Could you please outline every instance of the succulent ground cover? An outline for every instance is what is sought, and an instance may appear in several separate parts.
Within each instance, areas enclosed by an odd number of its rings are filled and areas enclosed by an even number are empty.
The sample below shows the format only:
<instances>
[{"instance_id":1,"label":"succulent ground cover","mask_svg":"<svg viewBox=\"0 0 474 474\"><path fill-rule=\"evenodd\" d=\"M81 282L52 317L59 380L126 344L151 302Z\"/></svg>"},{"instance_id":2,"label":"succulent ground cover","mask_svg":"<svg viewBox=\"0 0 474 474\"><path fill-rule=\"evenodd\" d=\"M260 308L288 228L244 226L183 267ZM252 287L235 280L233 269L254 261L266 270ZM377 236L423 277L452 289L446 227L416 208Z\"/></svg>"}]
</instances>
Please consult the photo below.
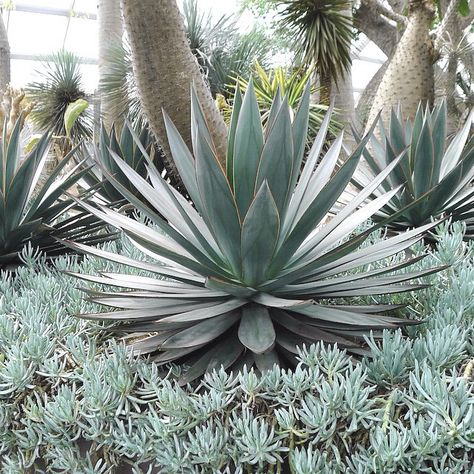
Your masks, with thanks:
<instances>
[{"instance_id":1,"label":"succulent ground cover","mask_svg":"<svg viewBox=\"0 0 474 474\"><path fill-rule=\"evenodd\" d=\"M157 366L143 358L132 357L112 333L115 324L77 319L74 314L99 310L98 306L84 300L75 280L61 272L66 269L85 274L122 271L137 274L141 271L91 257L60 257L54 267L47 267L32 254L23 253L24 266L14 274L0 274L0 473L5 474L54 472L94 474L122 472L151 472L174 473L277 472L338 474L347 473L471 473L474 448L474 362L474 246L463 242L463 227L458 223L449 232L446 225L439 229L440 242L436 250L414 265L418 271L434 266L452 265L447 270L422 278L433 286L417 292L375 298L379 302L409 305L400 311L407 318L424 319L424 324L410 327L405 335L400 331L386 332L379 343L369 338L374 357L356 360L337 347L318 344L301 349L298 366L293 370L273 368L262 376L251 370L229 373L219 371L206 375L201 382L182 387L176 382L182 369ZM125 239L105 245L105 249L139 260L150 260ZM425 251L420 242L409 250L413 257ZM366 245L376 243L382 237L379 231ZM98 289L98 285L85 283L89 289Z\"/></svg>"}]
</instances>

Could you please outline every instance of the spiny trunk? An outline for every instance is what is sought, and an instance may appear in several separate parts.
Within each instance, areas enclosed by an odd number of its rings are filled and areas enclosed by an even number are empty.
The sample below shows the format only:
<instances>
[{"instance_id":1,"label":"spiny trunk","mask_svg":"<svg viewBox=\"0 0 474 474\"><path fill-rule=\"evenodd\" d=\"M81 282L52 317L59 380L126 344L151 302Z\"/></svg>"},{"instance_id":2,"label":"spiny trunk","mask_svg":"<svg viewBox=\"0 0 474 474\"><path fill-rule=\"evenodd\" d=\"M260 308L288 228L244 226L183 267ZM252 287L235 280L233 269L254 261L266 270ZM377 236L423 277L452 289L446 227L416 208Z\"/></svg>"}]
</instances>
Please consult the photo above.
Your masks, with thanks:
<instances>
[{"instance_id":1,"label":"spiny trunk","mask_svg":"<svg viewBox=\"0 0 474 474\"><path fill-rule=\"evenodd\" d=\"M176 168L171 157L162 114L162 108L166 111L189 147L191 146L190 86L193 82L201 103L221 164L225 161L227 129L202 75L196 60L191 51L186 37L183 20L175 0L121 0L125 25L132 49L134 70L144 110L151 126L160 141L169 162L169 170L176 173Z\"/></svg>"},{"instance_id":2,"label":"spiny trunk","mask_svg":"<svg viewBox=\"0 0 474 474\"><path fill-rule=\"evenodd\" d=\"M387 60L379 69L374 75L365 88L362 93L360 97L356 108L356 112L357 120L362 130L365 128L368 122L368 118L370 111L372 105L379 86L385 74L387 68L389 64L389 60Z\"/></svg>"},{"instance_id":3,"label":"spiny trunk","mask_svg":"<svg viewBox=\"0 0 474 474\"><path fill-rule=\"evenodd\" d=\"M429 35L429 30L434 16L434 12L429 0L409 0L409 20L405 31L400 40L377 91L372 105L367 124L368 128L381 110L382 112L382 120L388 121L390 114L391 107L396 106L400 103L403 107L404 115L411 118L415 115L419 102L432 103L434 99L434 60L433 45Z\"/></svg>"},{"instance_id":4,"label":"spiny trunk","mask_svg":"<svg viewBox=\"0 0 474 474\"><path fill-rule=\"evenodd\" d=\"M111 72L110 49L122 43L123 30L121 10L119 0L98 0L99 39L98 63L99 69L99 83ZM117 114L117 104L106 94L101 94L101 110L103 122L107 130L111 128L113 123L118 119ZM119 119L123 120L123 117Z\"/></svg>"},{"instance_id":5,"label":"spiny trunk","mask_svg":"<svg viewBox=\"0 0 474 474\"><path fill-rule=\"evenodd\" d=\"M6 91L6 87L10 82L10 49L7 32L4 24L2 16L0 14L0 91Z\"/></svg>"}]
</instances>

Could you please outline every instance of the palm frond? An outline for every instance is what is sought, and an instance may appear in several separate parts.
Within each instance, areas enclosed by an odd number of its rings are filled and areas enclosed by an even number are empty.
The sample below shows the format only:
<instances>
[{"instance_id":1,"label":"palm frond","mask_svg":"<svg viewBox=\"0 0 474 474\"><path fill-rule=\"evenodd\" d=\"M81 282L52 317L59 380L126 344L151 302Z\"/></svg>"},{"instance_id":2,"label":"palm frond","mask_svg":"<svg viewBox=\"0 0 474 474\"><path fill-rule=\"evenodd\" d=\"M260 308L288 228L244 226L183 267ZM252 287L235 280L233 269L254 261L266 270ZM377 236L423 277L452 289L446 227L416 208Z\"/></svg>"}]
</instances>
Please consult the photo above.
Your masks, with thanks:
<instances>
[{"instance_id":1,"label":"palm frond","mask_svg":"<svg viewBox=\"0 0 474 474\"><path fill-rule=\"evenodd\" d=\"M290 31L294 46L301 62L308 66L316 65L318 72L325 77L330 77L335 80L346 73L349 69L351 64L350 49L353 37L352 18L346 13L352 9L352 4L347 0L278 0L278 4L281 9L280 16L280 27Z\"/></svg>"}]
</instances>

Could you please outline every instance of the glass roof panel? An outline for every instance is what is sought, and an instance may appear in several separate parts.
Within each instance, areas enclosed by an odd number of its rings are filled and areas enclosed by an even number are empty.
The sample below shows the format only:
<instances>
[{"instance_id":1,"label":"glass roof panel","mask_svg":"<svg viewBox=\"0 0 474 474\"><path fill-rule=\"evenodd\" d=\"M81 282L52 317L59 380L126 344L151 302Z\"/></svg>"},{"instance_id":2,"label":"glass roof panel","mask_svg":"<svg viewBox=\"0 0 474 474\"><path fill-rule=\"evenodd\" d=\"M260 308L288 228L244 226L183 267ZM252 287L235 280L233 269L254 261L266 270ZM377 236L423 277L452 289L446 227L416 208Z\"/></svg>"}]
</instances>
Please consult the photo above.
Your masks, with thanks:
<instances>
[{"instance_id":1,"label":"glass roof panel","mask_svg":"<svg viewBox=\"0 0 474 474\"><path fill-rule=\"evenodd\" d=\"M62 48L67 22L67 17L52 15L40 15L33 13L17 11L11 11L9 21L6 21L8 29L8 33L11 52L13 54L45 55Z\"/></svg>"},{"instance_id":2,"label":"glass roof panel","mask_svg":"<svg viewBox=\"0 0 474 474\"><path fill-rule=\"evenodd\" d=\"M96 0L42 0L40 1L26 0L14 1L13 3L16 8L21 10L22 8L52 10L65 11L63 10L72 11L77 11L95 14L97 9L97 4Z\"/></svg>"},{"instance_id":3,"label":"glass roof panel","mask_svg":"<svg viewBox=\"0 0 474 474\"><path fill-rule=\"evenodd\" d=\"M12 59L12 82L14 86L22 87L34 77L34 71L40 67L40 63L33 61L33 58L47 55L64 47L90 62L96 60L98 55L97 12L97 0L12 0L16 9L3 11L4 20L8 30ZM374 62L364 60L372 58L383 62L386 56L370 41L359 53L361 60L355 60L352 68L354 87L358 90L363 88L381 65ZM238 0L227 0L223 2L215 0L198 0L200 8L212 12L214 17L237 11ZM84 64L83 69L85 88L89 91L96 89L98 73L96 64ZM238 22L244 30L255 21L251 18ZM285 57L277 57L274 62L285 62Z\"/></svg>"},{"instance_id":4,"label":"glass roof panel","mask_svg":"<svg viewBox=\"0 0 474 474\"><path fill-rule=\"evenodd\" d=\"M18 88L24 87L29 83L41 79L38 74L38 70L41 70L41 63L36 60L12 59L11 64L11 81L14 86ZM81 64L80 69L82 76L82 83L83 89L86 93L91 94L97 89L98 79L98 69L96 65L86 64Z\"/></svg>"},{"instance_id":5,"label":"glass roof panel","mask_svg":"<svg viewBox=\"0 0 474 474\"><path fill-rule=\"evenodd\" d=\"M84 58L97 58L98 48L98 40L97 23L95 20L91 20L79 18L71 18L70 21L65 43L65 49L71 51Z\"/></svg>"},{"instance_id":6,"label":"glass roof panel","mask_svg":"<svg viewBox=\"0 0 474 474\"><path fill-rule=\"evenodd\" d=\"M37 61L31 60L21 60L11 59L11 82L15 88L20 88L26 86L30 82L36 79L34 71L38 68L39 64Z\"/></svg>"},{"instance_id":7,"label":"glass roof panel","mask_svg":"<svg viewBox=\"0 0 474 474\"><path fill-rule=\"evenodd\" d=\"M91 13L96 14L97 10L97 0L76 0L76 2L74 6L74 10Z\"/></svg>"}]
</instances>

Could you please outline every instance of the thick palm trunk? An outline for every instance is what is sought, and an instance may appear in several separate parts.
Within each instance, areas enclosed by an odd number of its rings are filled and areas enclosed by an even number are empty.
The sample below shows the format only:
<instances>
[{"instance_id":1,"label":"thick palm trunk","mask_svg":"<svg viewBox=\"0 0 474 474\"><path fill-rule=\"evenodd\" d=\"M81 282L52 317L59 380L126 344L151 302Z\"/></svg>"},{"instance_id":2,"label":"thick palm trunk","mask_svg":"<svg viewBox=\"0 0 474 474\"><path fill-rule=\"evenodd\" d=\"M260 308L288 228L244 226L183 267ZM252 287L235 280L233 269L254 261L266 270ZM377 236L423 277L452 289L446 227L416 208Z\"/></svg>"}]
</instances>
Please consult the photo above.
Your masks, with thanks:
<instances>
[{"instance_id":1,"label":"thick palm trunk","mask_svg":"<svg viewBox=\"0 0 474 474\"><path fill-rule=\"evenodd\" d=\"M219 159L223 162L225 157L227 129L207 86L195 58L192 54L185 33L183 20L175 0L121 0L125 25L132 49L134 70L145 113L153 130L161 142L165 154L169 159L170 155L162 113L163 108L168 114L190 148L191 146L190 87L193 82L203 107ZM171 159L169 160L172 171L176 171Z\"/></svg>"},{"instance_id":2,"label":"thick palm trunk","mask_svg":"<svg viewBox=\"0 0 474 474\"><path fill-rule=\"evenodd\" d=\"M362 93L357 104L356 110L357 122L360 126L360 129L363 130L366 126L368 122L368 119L373 102L379 86L385 74L387 68L389 64L389 60L387 60L379 69L374 75L365 88Z\"/></svg>"},{"instance_id":3,"label":"thick palm trunk","mask_svg":"<svg viewBox=\"0 0 474 474\"><path fill-rule=\"evenodd\" d=\"M434 99L434 51L432 41L429 36L429 30L434 16L434 12L429 0L409 0L409 19L406 29L399 42L376 93L368 118L367 127L371 124L379 112L382 111L382 120L387 121L390 115L390 108L401 103L405 116L413 118L415 114L420 101L432 103Z\"/></svg>"},{"instance_id":4,"label":"thick palm trunk","mask_svg":"<svg viewBox=\"0 0 474 474\"><path fill-rule=\"evenodd\" d=\"M10 82L10 49L7 32L4 24L2 16L0 14L0 91L4 92L6 91L6 87Z\"/></svg>"},{"instance_id":5,"label":"thick palm trunk","mask_svg":"<svg viewBox=\"0 0 474 474\"><path fill-rule=\"evenodd\" d=\"M99 83L111 72L110 51L113 47L122 42L123 30L120 0L98 0L99 41L99 58L98 62L99 70ZM101 94L101 113L104 125L109 131L115 119L118 119L117 114L117 104L106 94Z\"/></svg>"}]
</instances>

